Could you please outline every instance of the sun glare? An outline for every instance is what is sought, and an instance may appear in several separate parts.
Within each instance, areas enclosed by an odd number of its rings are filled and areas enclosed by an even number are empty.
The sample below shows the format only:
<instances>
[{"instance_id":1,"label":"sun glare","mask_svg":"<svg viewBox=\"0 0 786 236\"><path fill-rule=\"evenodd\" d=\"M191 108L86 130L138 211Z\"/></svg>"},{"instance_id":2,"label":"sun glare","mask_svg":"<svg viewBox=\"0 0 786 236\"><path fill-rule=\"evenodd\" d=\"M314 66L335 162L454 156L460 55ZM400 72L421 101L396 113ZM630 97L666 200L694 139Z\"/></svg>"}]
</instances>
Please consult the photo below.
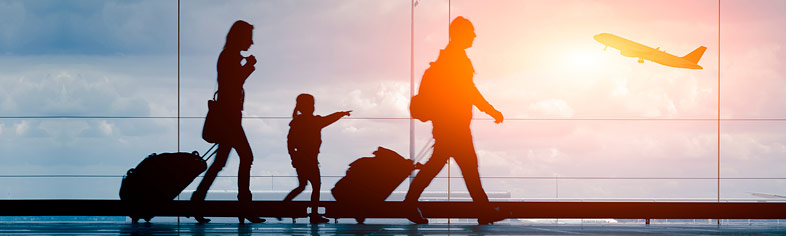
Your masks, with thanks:
<instances>
[{"instance_id":1,"label":"sun glare","mask_svg":"<svg viewBox=\"0 0 786 236\"><path fill-rule=\"evenodd\" d=\"M594 70L601 66L601 62L602 58L595 54L583 51L575 51L573 52L569 52L567 59L568 59L568 65L577 70L584 71Z\"/></svg>"},{"instance_id":2,"label":"sun glare","mask_svg":"<svg viewBox=\"0 0 786 236\"><path fill-rule=\"evenodd\" d=\"M604 56L603 55L603 48L578 47L570 47L553 54L555 57L550 66L555 73L572 78L588 78L604 71L607 64Z\"/></svg>"}]
</instances>

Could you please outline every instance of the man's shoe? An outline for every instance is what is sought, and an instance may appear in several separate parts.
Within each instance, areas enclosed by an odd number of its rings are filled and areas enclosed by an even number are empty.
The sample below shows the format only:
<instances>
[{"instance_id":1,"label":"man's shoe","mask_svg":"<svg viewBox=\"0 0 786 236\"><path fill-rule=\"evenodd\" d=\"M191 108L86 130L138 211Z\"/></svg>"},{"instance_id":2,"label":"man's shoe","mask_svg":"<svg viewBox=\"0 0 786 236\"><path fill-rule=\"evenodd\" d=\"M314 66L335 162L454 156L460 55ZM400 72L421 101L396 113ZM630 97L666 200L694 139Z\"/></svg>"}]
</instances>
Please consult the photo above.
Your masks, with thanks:
<instances>
[{"instance_id":1,"label":"man's shoe","mask_svg":"<svg viewBox=\"0 0 786 236\"><path fill-rule=\"evenodd\" d=\"M478 220L478 224L481 225L487 225L492 224L495 222L507 219L510 213L508 212L507 214L503 214L498 207L495 207L490 210L488 215L487 216L479 217Z\"/></svg>"},{"instance_id":2,"label":"man's shoe","mask_svg":"<svg viewBox=\"0 0 786 236\"><path fill-rule=\"evenodd\" d=\"M503 219L499 219L495 220L490 218L478 218L478 220L477 220L479 225L486 225L493 224L494 222L502 220Z\"/></svg>"},{"instance_id":3,"label":"man's shoe","mask_svg":"<svg viewBox=\"0 0 786 236\"><path fill-rule=\"evenodd\" d=\"M329 221L329 219L323 217L318 215L314 215L310 216L310 223L313 224L317 224L328 223Z\"/></svg>"},{"instance_id":4,"label":"man's shoe","mask_svg":"<svg viewBox=\"0 0 786 236\"><path fill-rule=\"evenodd\" d=\"M413 223L416 224L428 224L428 219L424 218L419 208L415 207L413 210L413 212L406 218L409 220Z\"/></svg>"}]
</instances>

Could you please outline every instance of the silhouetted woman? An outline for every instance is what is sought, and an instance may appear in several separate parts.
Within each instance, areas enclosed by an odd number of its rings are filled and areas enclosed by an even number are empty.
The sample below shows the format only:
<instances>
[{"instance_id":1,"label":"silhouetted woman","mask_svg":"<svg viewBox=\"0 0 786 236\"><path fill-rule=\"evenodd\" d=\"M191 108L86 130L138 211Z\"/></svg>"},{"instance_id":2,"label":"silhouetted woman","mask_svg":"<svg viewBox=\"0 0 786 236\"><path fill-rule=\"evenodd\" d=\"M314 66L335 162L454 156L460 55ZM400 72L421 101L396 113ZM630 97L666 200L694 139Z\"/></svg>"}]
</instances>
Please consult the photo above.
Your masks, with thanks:
<instances>
[{"instance_id":1,"label":"silhouetted woman","mask_svg":"<svg viewBox=\"0 0 786 236\"><path fill-rule=\"evenodd\" d=\"M349 116L351 111L337 112L324 117L312 114L315 109L314 105L315 101L313 96L309 94L300 94L296 99L296 106L293 112L293 118L289 125L290 129L287 138L288 151L292 161L292 165L296 170L299 182L299 186L294 189L285 197L284 201L290 201L305 189L307 182L311 182L312 187L311 202L311 209L310 222L313 224L330 222L329 220L317 214L321 183L319 165L317 158L321 144L321 130L325 127L335 122L344 116Z\"/></svg>"},{"instance_id":2,"label":"silhouetted woman","mask_svg":"<svg viewBox=\"0 0 786 236\"><path fill-rule=\"evenodd\" d=\"M218 146L216 158L205 174L196 191L192 195L191 200L197 202L203 202L210 187L219 172L226 164L230 152L233 147L240 158L238 174L238 189L239 213L238 218L241 224L246 219L254 223L260 223L265 221L248 210L251 202L251 193L249 188L250 170L253 159L253 154L246 136L241 124L244 96L243 84L249 76L255 69L256 60L254 56L244 57L239 52L248 50L253 43L252 36L253 25L239 19L232 25L226 37L226 42L217 62L218 102L222 115L221 127L222 133ZM200 216L195 216L196 220L201 223L209 222L210 220ZM241 62L245 59L245 63Z\"/></svg>"}]
</instances>

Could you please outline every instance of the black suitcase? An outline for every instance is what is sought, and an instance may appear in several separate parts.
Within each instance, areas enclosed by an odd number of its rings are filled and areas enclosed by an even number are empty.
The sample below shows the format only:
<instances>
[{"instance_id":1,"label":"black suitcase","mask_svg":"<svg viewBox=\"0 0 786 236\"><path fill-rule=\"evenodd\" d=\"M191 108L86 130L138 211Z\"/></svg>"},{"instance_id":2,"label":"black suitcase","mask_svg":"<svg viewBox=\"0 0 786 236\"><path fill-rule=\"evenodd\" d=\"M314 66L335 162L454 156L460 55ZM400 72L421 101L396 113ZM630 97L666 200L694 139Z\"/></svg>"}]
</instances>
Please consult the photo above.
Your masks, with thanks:
<instances>
[{"instance_id":1,"label":"black suitcase","mask_svg":"<svg viewBox=\"0 0 786 236\"><path fill-rule=\"evenodd\" d=\"M200 174L206 170L207 167L206 160L196 151L189 153L185 152L152 154L147 157L134 168L128 170L121 183L119 194L121 200L125 202L131 212L130 217L135 224L141 217L148 221L154 216L145 213L147 210L154 209L173 200L185 188ZM217 145L214 145L206 152L208 153Z\"/></svg>"},{"instance_id":2,"label":"black suitcase","mask_svg":"<svg viewBox=\"0 0 786 236\"><path fill-rule=\"evenodd\" d=\"M338 204L358 215L364 215L364 212L373 208L383 202L411 173L415 168L415 161L406 159L397 153L389 149L379 147L377 151L373 152L374 157L366 157L360 158L350 164L345 177L341 178L335 185L331 191ZM359 223L363 223L364 218L355 218Z\"/></svg>"}]
</instances>

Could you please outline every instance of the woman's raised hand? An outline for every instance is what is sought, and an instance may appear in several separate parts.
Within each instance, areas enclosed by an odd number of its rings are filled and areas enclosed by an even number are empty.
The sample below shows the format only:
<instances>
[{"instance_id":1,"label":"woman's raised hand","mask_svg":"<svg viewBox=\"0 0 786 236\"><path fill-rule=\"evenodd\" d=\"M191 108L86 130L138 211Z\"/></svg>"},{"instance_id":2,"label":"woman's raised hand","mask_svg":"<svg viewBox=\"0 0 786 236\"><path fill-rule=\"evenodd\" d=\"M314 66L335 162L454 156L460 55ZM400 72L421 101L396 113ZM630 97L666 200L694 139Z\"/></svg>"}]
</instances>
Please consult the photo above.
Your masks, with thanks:
<instances>
[{"instance_id":1,"label":"woman's raised hand","mask_svg":"<svg viewBox=\"0 0 786 236\"><path fill-rule=\"evenodd\" d=\"M245 58L246 60L246 64L244 65L250 65L252 66L256 64L257 62L257 61L253 55L251 55Z\"/></svg>"}]
</instances>

